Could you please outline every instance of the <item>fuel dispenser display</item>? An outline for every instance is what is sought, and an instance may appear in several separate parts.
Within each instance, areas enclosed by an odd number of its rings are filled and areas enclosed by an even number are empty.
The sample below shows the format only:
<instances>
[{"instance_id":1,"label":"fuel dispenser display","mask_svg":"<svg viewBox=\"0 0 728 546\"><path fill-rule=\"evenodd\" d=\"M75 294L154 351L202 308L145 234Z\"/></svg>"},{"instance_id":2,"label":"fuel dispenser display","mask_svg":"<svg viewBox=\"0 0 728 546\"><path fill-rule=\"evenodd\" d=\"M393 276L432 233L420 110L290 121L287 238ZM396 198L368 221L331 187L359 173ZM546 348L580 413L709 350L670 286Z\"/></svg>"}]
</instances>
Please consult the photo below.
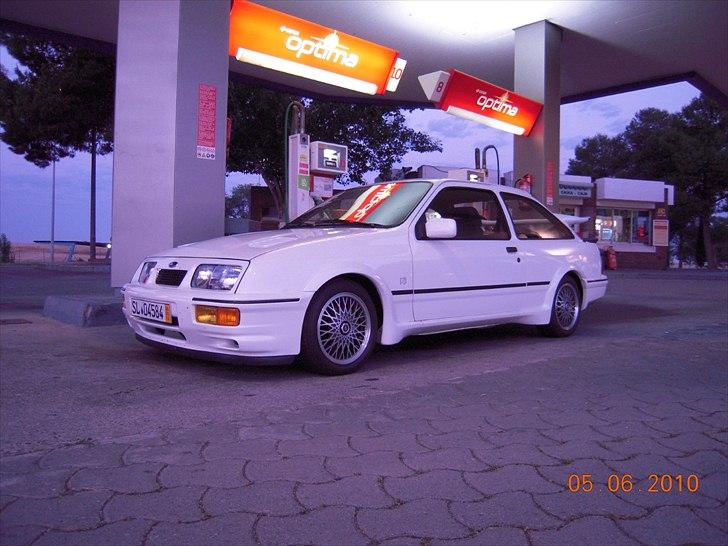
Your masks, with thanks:
<instances>
[{"instance_id":1,"label":"fuel dispenser display","mask_svg":"<svg viewBox=\"0 0 728 546\"><path fill-rule=\"evenodd\" d=\"M310 149L310 153L312 170L322 174L330 174L334 176L338 176L345 173L347 168L348 154L348 149L346 146L320 141L311 142Z\"/></svg>"},{"instance_id":2,"label":"fuel dispenser display","mask_svg":"<svg viewBox=\"0 0 728 546\"><path fill-rule=\"evenodd\" d=\"M346 173L348 162L348 147L342 145L320 141L315 141L310 144L310 150L312 181L312 185L310 193L312 197L324 199L331 197L333 194L333 188L334 180L339 176Z\"/></svg>"}]
</instances>

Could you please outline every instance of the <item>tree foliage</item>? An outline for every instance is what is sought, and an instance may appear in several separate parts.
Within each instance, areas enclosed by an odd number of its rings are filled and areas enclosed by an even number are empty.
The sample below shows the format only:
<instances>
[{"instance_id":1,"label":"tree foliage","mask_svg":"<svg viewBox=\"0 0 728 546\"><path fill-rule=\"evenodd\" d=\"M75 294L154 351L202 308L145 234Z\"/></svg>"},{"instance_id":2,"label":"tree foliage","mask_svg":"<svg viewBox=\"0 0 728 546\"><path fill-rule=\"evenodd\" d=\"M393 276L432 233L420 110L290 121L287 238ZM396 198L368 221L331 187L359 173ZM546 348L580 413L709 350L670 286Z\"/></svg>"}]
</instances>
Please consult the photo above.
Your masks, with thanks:
<instances>
[{"instance_id":1,"label":"tree foliage","mask_svg":"<svg viewBox=\"0 0 728 546\"><path fill-rule=\"evenodd\" d=\"M248 218L250 214L251 198L251 185L242 184L234 187L230 195L225 196L225 215L229 218Z\"/></svg>"},{"instance_id":2,"label":"tree foliage","mask_svg":"<svg viewBox=\"0 0 728 546\"><path fill-rule=\"evenodd\" d=\"M7 237L3 232L0 236L0 263L6 263L11 261L12 255L11 251L12 247L11 243Z\"/></svg>"},{"instance_id":3,"label":"tree foliage","mask_svg":"<svg viewBox=\"0 0 728 546\"><path fill-rule=\"evenodd\" d=\"M678 240L678 246L682 248L682 241L693 226L701 226L701 242L693 247L704 246L709 267L717 267L711 224L713 213L728 200L728 112L706 96L702 95L693 100L679 112L673 113L654 108L644 109L638 112L623 132L614 137L598 135L583 140L575 149L575 158L570 161L567 173L585 175L597 178L606 176L645 179L663 180L676 186L675 206L670 210L671 232Z\"/></svg>"},{"instance_id":4,"label":"tree foliage","mask_svg":"<svg viewBox=\"0 0 728 546\"><path fill-rule=\"evenodd\" d=\"M39 167L45 168L52 162L81 151L91 153L91 217L90 226L91 258L95 257L95 217L96 155L110 153L113 147L112 123L114 108L114 58L97 52L21 35L0 33L0 42L20 64L12 75L4 71L0 74L0 125L4 131L0 137L13 151Z\"/></svg>"},{"instance_id":5,"label":"tree foliage","mask_svg":"<svg viewBox=\"0 0 728 546\"><path fill-rule=\"evenodd\" d=\"M112 125L114 106L114 58L97 52L15 34L1 33L0 42L21 65L14 71L14 78L4 72L0 77L0 90L1 94L0 121L4 131L2 138L15 153L23 154L27 160L44 168L52 161L81 151L105 154L113 149Z\"/></svg>"},{"instance_id":6,"label":"tree foliage","mask_svg":"<svg viewBox=\"0 0 728 546\"><path fill-rule=\"evenodd\" d=\"M585 139L575 148L575 157L570 159L567 174L590 176L594 178L611 177L620 177L624 176L628 152L626 144L622 136L610 137L603 134L597 134L596 136Z\"/></svg>"},{"instance_id":7,"label":"tree foliage","mask_svg":"<svg viewBox=\"0 0 728 546\"><path fill-rule=\"evenodd\" d=\"M422 152L441 150L441 144L427 135L406 127L404 116L400 110L393 107L316 101L230 81L229 89L228 112L233 124L226 170L260 174L272 192L280 212L285 194L284 169L284 117L287 105L292 101L301 101L305 104L306 131L313 139L344 144L349 147L348 175L341 178L343 183L362 183L364 174L371 171L389 173L394 165L410 150Z\"/></svg>"}]
</instances>

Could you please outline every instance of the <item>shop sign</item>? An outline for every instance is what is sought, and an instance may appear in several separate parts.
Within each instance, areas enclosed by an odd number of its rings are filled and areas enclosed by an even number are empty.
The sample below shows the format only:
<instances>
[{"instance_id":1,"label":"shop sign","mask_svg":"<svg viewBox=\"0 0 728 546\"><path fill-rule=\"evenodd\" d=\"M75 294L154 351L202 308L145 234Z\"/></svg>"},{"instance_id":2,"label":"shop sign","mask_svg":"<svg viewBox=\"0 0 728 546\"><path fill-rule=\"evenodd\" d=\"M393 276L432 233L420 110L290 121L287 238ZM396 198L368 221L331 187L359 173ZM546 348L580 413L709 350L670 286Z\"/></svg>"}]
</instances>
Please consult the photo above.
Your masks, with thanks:
<instances>
[{"instance_id":1,"label":"shop sign","mask_svg":"<svg viewBox=\"0 0 728 546\"><path fill-rule=\"evenodd\" d=\"M451 68L449 72L439 71L418 77L428 100L436 103L439 108L449 113L518 135L528 136L543 107L541 103Z\"/></svg>"},{"instance_id":2,"label":"shop sign","mask_svg":"<svg viewBox=\"0 0 728 546\"><path fill-rule=\"evenodd\" d=\"M669 246L669 220L659 219L653 219L653 246L657 246L664 247Z\"/></svg>"},{"instance_id":3,"label":"shop sign","mask_svg":"<svg viewBox=\"0 0 728 546\"><path fill-rule=\"evenodd\" d=\"M588 187L578 186L566 184L559 184L559 195L562 197L567 197L580 198L582 199L591 197L592 188Z\"/></svg>"},{"instance_id":4,"label":"shop sign","mask_svg":"<svg viewBox=\"0 0 728 546\"><path fill-rule=\"evenodd\" d=\"M232 7L230 17L229 54L240 61L372 95L396 90L406 64L393 49L245 0L235 0Z\"/></svg>"}]
</instances>

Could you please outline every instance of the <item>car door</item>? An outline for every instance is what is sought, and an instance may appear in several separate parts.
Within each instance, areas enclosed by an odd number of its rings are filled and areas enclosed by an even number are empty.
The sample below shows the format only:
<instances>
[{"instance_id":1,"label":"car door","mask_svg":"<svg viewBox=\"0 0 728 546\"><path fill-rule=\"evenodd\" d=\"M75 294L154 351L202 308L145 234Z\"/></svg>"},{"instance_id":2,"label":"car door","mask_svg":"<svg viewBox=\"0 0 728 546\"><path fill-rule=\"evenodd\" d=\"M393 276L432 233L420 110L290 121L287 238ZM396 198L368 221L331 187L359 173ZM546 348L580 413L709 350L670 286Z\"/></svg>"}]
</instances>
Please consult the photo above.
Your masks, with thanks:
<instances>
[{"instance_id":1,"label":"car door","mask_svg":"<svg viewBox=\"0 0 728 546\"><path fill-rule=\"evenodd\" d=\"M550 284L564 264L578 260L578 255L571 256L575 252L573 243L575 239L573 232L554 216L549 210L532 198L502 190L500 195L511 219L516 239L514 243L522 253L529 296L529 308L542 305Z\"/></svg>"},{"instance_id":2,"label":"car door","mask_svg":"<svg viewBox=\"0 0 728 546\"><path fill-rule=\"evenodd\" d=\"M445 320L451 322L460 317L466 321L478 318L488 319L518 316L524 303L525 273L520 255L514 244L503 209L494 192L489 190L462 186L447 186L440 190L432 199L416 223L410 238L413 257L413 304L414 318L418 321ZM427 218L451 218L455 220L458 234L452 239L427 239L425 224Z\"/></svg>"}]
</instances>

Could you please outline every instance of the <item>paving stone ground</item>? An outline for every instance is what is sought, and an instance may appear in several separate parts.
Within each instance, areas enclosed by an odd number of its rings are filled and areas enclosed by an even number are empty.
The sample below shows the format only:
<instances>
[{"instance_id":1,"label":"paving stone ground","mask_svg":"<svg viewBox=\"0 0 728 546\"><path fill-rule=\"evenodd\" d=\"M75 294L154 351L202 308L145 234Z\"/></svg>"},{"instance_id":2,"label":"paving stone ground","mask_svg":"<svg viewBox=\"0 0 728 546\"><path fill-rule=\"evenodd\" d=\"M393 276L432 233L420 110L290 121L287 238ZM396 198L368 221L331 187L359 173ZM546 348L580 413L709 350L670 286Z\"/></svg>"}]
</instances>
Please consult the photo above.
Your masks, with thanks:
<instances>
[{"instance_id":1,"label":"paving stone ground","mask_svg":"<svg viewBox=\"0 0 728 546\"><path fill-rule=\"evenodd\" d=\"M193 426L137 426L137 434L99 434L70 443L35 438L4 445L0 459L0 544L116 545L247 544L398 545L685 544L724 545L728 542L728 439L726 278L681 281L617 276L609 297L586 312L594 314L572 340L545 340L504 330L508 347L492 333L427 337L423 345L381 350L375 358L376 386L350 394L300 402L294 395L245 414L222 415ZM434 380L401 384L388 380L387 367L395 359L400 373L416 375L421 371L408 363L408 352L424 353L450 370ZM272 381L316 385L333 392L345 381L366 385L367 373L357 379L315 378L281 369ZM448 358L451 348L462 359L494 358L492 348L502 351L502 365L477 374ZM3 339L3 380L20 367L5 367L5 360L28 355ZM591 491L571 492L568 487L571 474L590 475ZM3 403L2 433L22 437ZM579 337L584 337L571 351L552 350ZM150 390L144 402L159 408L159 395ZM38 385L25 395L41 397L49 385ZM653 474L671 476L657 480L659 492L649 492ZM145 367L145 358L135 357L130 366ZM611 493L616 480L623 488Z\"/></svg>"}]
</instances>

